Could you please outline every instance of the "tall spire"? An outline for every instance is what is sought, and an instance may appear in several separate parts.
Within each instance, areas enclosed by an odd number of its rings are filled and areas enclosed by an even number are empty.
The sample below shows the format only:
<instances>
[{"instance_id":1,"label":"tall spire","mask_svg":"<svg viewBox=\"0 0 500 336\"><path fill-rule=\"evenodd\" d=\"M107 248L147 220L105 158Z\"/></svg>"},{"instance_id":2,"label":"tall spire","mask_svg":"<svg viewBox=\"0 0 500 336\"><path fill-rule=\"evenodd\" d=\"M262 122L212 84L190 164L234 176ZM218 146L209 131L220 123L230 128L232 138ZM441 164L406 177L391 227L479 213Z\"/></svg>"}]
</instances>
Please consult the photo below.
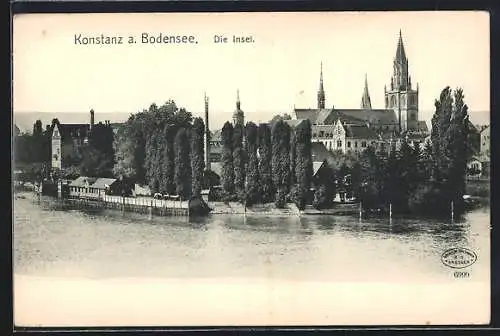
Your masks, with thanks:
<instances>
[{"instance_id":1,"label":"tall spire","mask_svg":"<svg viewBox=\"0 0 500 336\"><path fill-rule=\"evenodd\" d=\"M400 91L406 91L409 87L408 61L406 55L403 42L401 30L400 29L399 36L397 46L396 55L395 55L393 68L394 68L393 78L391 80L393 84L393 89Z\"/></svg>"},{"instance_id":2,"label":"tall spire","mask_svg":"<svg viewBox=\"0 0 500 336\"><path fill-rule=\"evenodd\" d=\"M236 107L239 111L240 108L240 104L241 106L240 100L239 89L237 89L236 105Z\"/></svg>"},{"instance_id":3,"label":"tall spire","mask_svg":"<svg viewBox=\"0 0 500 336\"><path fill-rule=\"evenodd\" d=\"M407 60L403 42L401 30L399 30L399 36L396 54L396 61L400 64L404 64Z\"/></svg>"},{"instance_id":4,"label":"tall spire","mask_svg":"<svg viewBox=\"0 0 500 336\"><path fill-rule=\"evenodd\" d=\"M317 95L317 101L318 109L325 109L325 95L323 81L323 71L322 62L321 60L320 67L320 72L319 89Z\"/></svg>"},{"instance_id":5,"label":"tall spire","mask_svg":"<svg viewBox=\"0 0 500 336\"><path fill-rule=\"evenodd\" d=\"M205 119L205 133L204 142L205 148L204 152L205 156L204 158L205 162L205 169L209 170L211 169L210 164L210 141L209 120L209 98L207 97L206 90L204 93L204 97Z\"/></svg>"},{"instance_id":6,"label":"tall spire","mask_svg":"<svg viewBox=\"0 0 500 336\"><path fill-rule=\"evenodd\" d=\"M371 105L371 101L368 88L367 74L365 72L365 84L362 98L361 103L361 108L364 109L370 110L372 109Z\"/></svg>"}]
</instances>

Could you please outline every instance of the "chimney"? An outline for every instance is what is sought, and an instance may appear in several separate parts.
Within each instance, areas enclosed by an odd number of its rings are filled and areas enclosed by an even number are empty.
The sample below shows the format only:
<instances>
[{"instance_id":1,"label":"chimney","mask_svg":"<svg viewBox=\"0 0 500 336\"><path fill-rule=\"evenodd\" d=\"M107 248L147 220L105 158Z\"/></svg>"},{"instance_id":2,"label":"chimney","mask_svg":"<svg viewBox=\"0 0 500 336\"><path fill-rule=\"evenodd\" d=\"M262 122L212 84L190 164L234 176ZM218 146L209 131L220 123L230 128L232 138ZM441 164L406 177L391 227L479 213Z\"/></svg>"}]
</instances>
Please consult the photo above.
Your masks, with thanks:
<instances>
[{"instance_id":1,"label":"chimney","mask_svg":"<svg viewBox=\"0 0 500 336\"><path fill-rule=\"evenodd\" d=\"M209 100L205 93L204 97L205 115L205 168L206 170L210 170L210 146L209 115L209 111L208 113L209 107Z\"/></svg>"},{"instance_id":2,"label":"chimney","mask_svg":"<svg viewBox=\"0 0 500 336\"><path fill-rule=\"evenodd\" d=\"M94 124L94 111L92 108L90 111L90 131L93 128Z\"/></svg>"}]
</instances>

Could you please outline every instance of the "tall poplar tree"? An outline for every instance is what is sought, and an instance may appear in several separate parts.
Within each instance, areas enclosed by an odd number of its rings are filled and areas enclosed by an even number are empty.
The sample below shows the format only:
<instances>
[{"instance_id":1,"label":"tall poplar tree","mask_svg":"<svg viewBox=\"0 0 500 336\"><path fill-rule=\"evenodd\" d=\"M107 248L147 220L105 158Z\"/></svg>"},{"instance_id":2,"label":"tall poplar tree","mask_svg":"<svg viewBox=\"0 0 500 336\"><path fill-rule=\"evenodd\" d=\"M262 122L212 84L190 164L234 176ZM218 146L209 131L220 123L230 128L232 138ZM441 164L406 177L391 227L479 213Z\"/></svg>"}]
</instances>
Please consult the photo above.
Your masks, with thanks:
<instances>
[{"instance_id":1,"label":"tall poplar tree","mask_svg":"<svg viewBox=\"0 0 500 336\"><path fill-rule=\"evenodd\" d=\"M296 153L295 158L295 178L300 191L299 208L305 208L306 197L311 185L313 171L312 164L312 142L311 144L312 135L311 122L307 119L297 125L295 132L296 134L296 140L295 149Z\"/></svg>"},{"instance_id":2,"label":"tall poplar tree","mask_svg":"<svg viewBox=\"0 0 500 336\"><path fill-rule=\"evenodd\" d=\"M273 181L277 191L275 201L276 206L280 208L285 206L286 202L286 197L288 193L290 178L290 126L282 120L278 120L274 125L272 131L272 165Z\"/></svg>"},{"instance_id":3,"label":"tall poplar tree","mask_svg":"<svg viewBox=\"0 0 500 336\"><path fill-rule=\"evenodd\" d=\"M245 154L243 148L244 130L244 126L240 124L236 124L233 129L233 156L234 178L235 193L240 200L244 200L245 188Z\"/></svg>"},{"instance_id":4,"label":"tall poplar tree","mask_svg":"<svg viewBox=\"0 0 500 336\"><path fill-rule=\"evenodd\" d=\"M247 204L250 205L260 201L261 197L259 193L260 188L258 167L259 163L257 155L258 145L258 129L256 125L252 122L248 122L246 125L246 149L245 151L247 155L246 174L247 195L246 198Z\"/></svg>"},{"instance_id":5,"label":"tall poplar tree","mask_svg":"<svg viewBox=\"0 0 500 336\"><path fill-rule=\"evenodd\" d=\"M260 192L263 203L271 202L274 198L274 189L272 175L272 158L271 135L271 131L268 125L264 123L261 123L258 128L258 147L259 161L258 172L260 180Z\"/></svg>"},{"instance_id":6,"label":"tall poplar tree","mask_svg":"<svg viewBox=\"0 0 500 336\"><path fill-rule=\"evenodd\" d=\"M191 195L191 169L190 165L189 142L188 132L184 127L178 130L176 135L174 144L175 152L175 176L176 190L178 195L183 199L188 199Z\"/></svg>"},{"instance_id":7,"label":"tall poplar tree","mask_svg":"<svg viewBox=\"0 0 500 336\"><path fill-rule=\"evenodd\" d=\"M234 178L233 155L233 126L229 121L224 124L222 129L221 136L223 145L222 152L222 163L221 182L225 193L227 198L233 197L234 191Z\"/></svg>"},{"instance_id":8,"label":"tall poplar tree","mask_svg":"<svg viewBox=\"0 0 500 336\"><path fill-rule=\"evenodd\" d=\"M191 135L191 151L190 153L191 157L192 179L192 195L197 198L201 197L201 192L203 180L203 173L205 168L204 155L204 130L205 126L203 120L200 118L195 118L193 124Z\"/></svg>"}]
</instances>

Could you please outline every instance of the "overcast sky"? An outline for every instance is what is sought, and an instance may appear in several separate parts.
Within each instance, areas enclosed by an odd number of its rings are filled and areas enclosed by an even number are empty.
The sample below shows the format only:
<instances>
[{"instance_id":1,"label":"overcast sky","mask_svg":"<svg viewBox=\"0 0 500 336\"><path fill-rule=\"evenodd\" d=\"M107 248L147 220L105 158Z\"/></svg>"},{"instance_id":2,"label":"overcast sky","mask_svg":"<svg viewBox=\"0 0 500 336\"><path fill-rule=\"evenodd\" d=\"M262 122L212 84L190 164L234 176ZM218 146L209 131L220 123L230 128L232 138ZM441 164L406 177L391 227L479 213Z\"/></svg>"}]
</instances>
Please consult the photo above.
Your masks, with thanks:
<instances>
[{"instance_id":1,"label":"overcast sky","mask_svg":"<svg viewBox=\"0 0 500 336\"><path fill-rule=\"evenodd\" d=\"M445 86L462 87L471 111L490 111L490 84L489 17L486 12L366 12L362 13L251 13L199 14L25 14L14 17L14 112L86 112L94 108L97 120L99 112L119 112L129 114L147 107L153 102L160 104L171 98L197 115L202 115L204 90L210 98L210 124L217 128L230 118L235 107L236 89L240 90L241 106L248 120L261 121L269 120L276 113L291 113L293 107L316 107L320 61L323 65L326 105L341 108L359 108L366 72L373 108L383 108L384 84L389 86L398 35L401 28L413 85L420 84L420 111L431 111L434 107L434 100ZM142 32L193 35L197 37L198 45L151 45L138 43L108 46L90 45L75 45L74 34L140 36ZM230 38L233 34L253 36L255 43L246 45L213 44L214 34L224 34ZM429 119L432 115L428 112L419 119Z\"/></svg>"}]
</instances>

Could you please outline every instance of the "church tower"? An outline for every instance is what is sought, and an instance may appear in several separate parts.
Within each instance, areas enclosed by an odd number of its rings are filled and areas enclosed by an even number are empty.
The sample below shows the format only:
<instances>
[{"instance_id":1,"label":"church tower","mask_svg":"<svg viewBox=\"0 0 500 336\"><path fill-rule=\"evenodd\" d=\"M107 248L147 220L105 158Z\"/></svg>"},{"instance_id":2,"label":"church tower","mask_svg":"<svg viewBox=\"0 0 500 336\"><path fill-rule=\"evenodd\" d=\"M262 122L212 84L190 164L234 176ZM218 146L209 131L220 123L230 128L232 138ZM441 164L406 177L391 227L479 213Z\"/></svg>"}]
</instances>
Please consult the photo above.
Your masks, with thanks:
<instances>
[{"instance_id":1,"label":"church tower","mask_svg":"<svg viewBox=\"0 0 500 336\"><path fill-rule=\"evenodd\" d=\"M363 94L361 101L361 109L370 110L372 109L371 102L371 101L368 88L367 76L365 73L365 84Z\"/></svg>"},{"instance_id":2,"label":"church tower","mask_svg":"<svg viewBox=\"0 0 500 336\"><path fill-rule=\"evenodd\" d=\"M393 109L397 114L400 130L403 132L416 129L418 124L418 83L416 91L412 88L411 77L408 70L408 60L405 51L401 31L400 29L396 53L393 63L393 74L392 76L389 90L385 89L385 107L388 109Z\"/></svg>"},{"instance_id":3,"label":"church tower","mask_svg":"<svg viewBox=\"0 0 500 336\"><path fill-rule=\"evenodd\" d=\"M54 119L52 122L53 127L52 131L51 142L51 167L54 169L62 169L62 160L61 155L62 147L62 140L61 133L59 127L59 123L57 119Z\"/></svg>"},{"instance_id":4,"label":"church tower","mask_svg":"<svg viewBox=\"0 0 500 336\"><path fill-rule=\"evenodd\" d=\"M320 109L325 109L325 94L324 90L323 79L322 62L321 61L320 68L320 74L319 87L317 95L317 108Z\"/></svg>"},{"instance_id":5,"label":"church tower","mask_svg":"<svg viewBox=\"0 0 500 336\"><path fill-rule=\"evenodd\" d=\"M241 109L241 106L239 94L239 90L237 90L236 108L233 114L233 125L239 124L243 126L244 126L244 113Z\"/></svg>"},{"instance_id":6,"label":"church tower","mask_svg":"<svg viewBox=\"0 0 500 336\"><path fill-rule=\"evenodd\" d=\"M204 97L205 121L205 135L204 139L205 155L204 160L205 158L205 169L207 170L211 170L210 161L210 140L209 119L209 100L205 92Z\"/></svg>"}]
</instances>

